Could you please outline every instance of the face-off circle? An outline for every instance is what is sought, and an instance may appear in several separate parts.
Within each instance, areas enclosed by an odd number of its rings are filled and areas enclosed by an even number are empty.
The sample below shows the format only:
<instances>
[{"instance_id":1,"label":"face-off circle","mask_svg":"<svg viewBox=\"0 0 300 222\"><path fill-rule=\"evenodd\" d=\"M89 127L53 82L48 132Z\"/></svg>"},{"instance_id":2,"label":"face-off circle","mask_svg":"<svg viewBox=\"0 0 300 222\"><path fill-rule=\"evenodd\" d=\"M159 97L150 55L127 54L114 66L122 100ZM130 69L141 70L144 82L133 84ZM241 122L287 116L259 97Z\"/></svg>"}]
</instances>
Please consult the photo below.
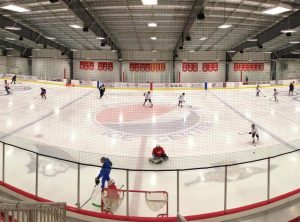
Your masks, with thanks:
<instances>
[{"instance_id":1,"label":"face-off circle","mask_svg":"<svg viewBox=\"0 0 300 222\"><path fill-rule=\"evenodd\" d=\"M184 131L199 125L206 129L212 126L211 122L203 119L199 109L195 109L184 107L183 108L169 105L154 105L152 108L138 104L139 105L130 105L112 106L96 113L96 123L112 130L128 134L132 134L142 136L151 136L156 135L178 133L176 132Z\"/></svg>"}]
</instances>

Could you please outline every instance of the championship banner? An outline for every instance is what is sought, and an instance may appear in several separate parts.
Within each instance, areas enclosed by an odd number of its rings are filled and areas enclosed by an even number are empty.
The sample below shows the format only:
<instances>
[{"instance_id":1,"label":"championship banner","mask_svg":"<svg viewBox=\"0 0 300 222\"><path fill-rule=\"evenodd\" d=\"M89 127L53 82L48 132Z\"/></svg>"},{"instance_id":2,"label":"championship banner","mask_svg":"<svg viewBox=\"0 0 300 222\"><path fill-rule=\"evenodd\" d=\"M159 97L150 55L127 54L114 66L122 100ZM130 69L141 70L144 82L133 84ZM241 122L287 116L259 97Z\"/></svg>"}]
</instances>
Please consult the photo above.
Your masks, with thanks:
<instances>
[{"instance_id":1,"label":"championship banner","mask_svg":"<svg viewBox=\"0 0 300 222\"><path fill-rule=\"evenodd\" d=\"M80 61L80 70L83 70L84 68L84 62L82 61Z\"/></svg>"},{"instance_id":2,"label":"championship banner","mask_svg":"<svg viewBox=\"0 0 300 222\"><path fill-rule=\"evenodd\" d=\"M264 63L234 63L234 68L233 66L234 71L264 71Z\"/></svg>"},{"instance_id":3,"label":"championship banner","mask_svg":"<svg viewBox=\"0 0 300 222\"><path fill-rule=\"evenodd\" d=\"M188 63L182 63L182 70L183 72L187 72L188 69L187 64Z\"/></svg>"},{"instance_id":4,"label":"championship banner","mask_svg":"<svg viewBox=\"0 0 300 222\"><path fill-rule=\"evenodd\" d=\"M108 62L108 71L113 71L113 62Z\"/></svg>"},{"instance_id":5,"label":"championship banner","mask_svg":"<svg viewBox=\"0 0 300 222\"><path fill-rule=\"evenodd\" d=\"M198 70L198 63L182 63L182 71L184 72L188 72L186 71L191 72L197 72Z\"/></svg>"},{"instance_id":6,"label":"championship banner","mask_svg":"<svg viewBox=\"0 0 300 222\"><path fill-rule=\"evenodd\" d=\"M103 70L103 63L102 62L98 62L98 70L101 71Z\"/></svg>"},{"instance_id":7,"label":"championship banner","mask_svg":"<svg viewBox=\"0 0 300 222\"><path fill-rule=\"evenodd\" d=\"M107 71L108 66L106 62L103 62L103 71Z\"/></svg>"},{"instance_id":8,"label":"championship banner","mask_svg":"<svg viewBox=\"0 0 300 222\"><path fill-rule=\"evenodd\" d=\"M202 63L202 71L205 72L215 72L219 70L218 63Z\"/></svg>"},{"instance_id":9,"label":"championship banner","mask_svg":"<svg viewBox=\"0 0 300 222\"><path fill-rule=\"evenodd\" d=\"M94 70L94 62L89 62L89 70Z\"/></svg>"},{"instance_id":10,"label":"championship banner","mask_svg":"<svg viewBox=\"0 0 300 222\"><path fill-rule=\"evenodd\" d=\"M89 62L88 61L84 61L84 70L89 70Z\"/></svg>"},{"instance_id":11,"label":"championship banner","mask_svg":"<svg viewBox=\"0 0 300 222\"><path fill-rule=\"evenodd\" d=\"M129 68L131 72L133 72L135 67L135 64L134 63L130 63Z\"/></svg>"},{"instance_id":12,"label":"championship banner","mask_svg":"<svg viewBox=\"0 0 300 222\"><path fill-rule=\"evenodd\" d=\"M129 70L132 72L156 72L165 71L166 69L166 64L164 63L130 63L129 66Z\"/></svg>"}]
</instances>

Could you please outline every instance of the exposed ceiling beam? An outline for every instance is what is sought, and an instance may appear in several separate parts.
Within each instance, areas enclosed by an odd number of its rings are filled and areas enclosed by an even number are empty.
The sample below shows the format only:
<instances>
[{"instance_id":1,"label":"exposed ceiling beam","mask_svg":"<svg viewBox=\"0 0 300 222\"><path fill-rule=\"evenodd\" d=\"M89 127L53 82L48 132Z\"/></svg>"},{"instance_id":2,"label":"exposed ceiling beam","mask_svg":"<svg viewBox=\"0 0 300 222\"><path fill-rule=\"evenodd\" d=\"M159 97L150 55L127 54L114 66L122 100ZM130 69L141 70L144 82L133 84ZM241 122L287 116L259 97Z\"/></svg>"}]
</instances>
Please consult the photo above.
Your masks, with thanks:
<instances>
[{"instance_id":1,"label":"exposed ceiling beam","mask_svg":"<svg viewBox=\"0 0 300 222\"><path fill-rule=\"evenodd\" d=\"M262 44L271 40L277 37L282 34L280 30L288 29L292 29L297 28L300 24L300 10L298 10L298 11L289 16L282 20L278 23L264 31L257 35L252 38L258 38L258 42L252 42L246 41L235 47L229 50L234 50L235 52L236 53L245 49L248 48L257 46L257 43Z\"/></svg>"},{"instance_id":2,"label":"exposed ceiling beam","mask_svg":"<svg viewBox=\"0 0 300 222\"><path fill-rule=\"evenodd\" d=\"M284 57L284 56L289 54L294 51L299 50L300 50L300 44L294 44L296 45L292 45L288 47L284 48L280 50L275 51L274 53L277 58L281 58Z\"/></svg>"},{"instance_id":3,"label":"exposed ceiling beam","mask_svg":"<svg viewBox=\"0 0 300 222\"><path fill-rule=\"evenodd\" d=\"M204 0L195 0L192 7L188 18L184 26L183 31L182 31L175 47L173 51L173 55L175 55L179 46L183 43L186 37L187 36L188 36L191 29L194 23L197 18L197 14L202 11L203 11L204 8L203 3L204 5Z\"/></svg>"},{"instance_id":4,"label":"exposed ceiling beam","mask_svg":"<svg viewBox=\"0 0 300 222\"><path fill-rule=\"evenodd\" d=\"M280 58L286 58L289 59L287 58L294 59L300 59L300 54L287 54L285 55L284 55Z\"/></svg>"},{"instance_id":5,"label":"exposed ceiling beam","mask_svg":"<svg viewBox=\"0 0 300 222\"><path fill-rule=\"evenodd\" d=\"M31 50L30 48L26 48L26 47L15 44L10 42L4 41L0 39L0 45L2 45L6 47L7 48L12 48L20 52L20 55L23 57L29 57L27 56L31 55Z\"/></svg>"},{"instance_id":6,"label":"exposed ceiling beam","mask_svg":"<svg viewBox=\"0 0 300 222\"><path fill-rule=\"evenodd\" d=\"M110 45L113 49L117 50L119 60L120 58L121 60L121 51L117 44L113 41L109 34L105 32L93 17L82 4L79 0L63 0L63 1L75 14L83 23L86 26L97 36L107 38L102 42L104 42Z\"/></svg>"},{"instance_id":7,"label":"exposed ceiling beam","mask_svg":"<svg viewBox=\"0 0 300 222\"><path fill-rule=\"evenodd\" d=\"M64 53L68 55L71 52L69 48L62 45L51 40L45 38L44 36L37 32L21 24L17 23L9 18L2 15L0 15L0 28L5 29L6 26L16 26L21 28L22 29L18 31L10 30L6 30L13 33L17 35L25 38L29 40L38 44L42 44L59 50Z\"/></svg>"}]
</instances>

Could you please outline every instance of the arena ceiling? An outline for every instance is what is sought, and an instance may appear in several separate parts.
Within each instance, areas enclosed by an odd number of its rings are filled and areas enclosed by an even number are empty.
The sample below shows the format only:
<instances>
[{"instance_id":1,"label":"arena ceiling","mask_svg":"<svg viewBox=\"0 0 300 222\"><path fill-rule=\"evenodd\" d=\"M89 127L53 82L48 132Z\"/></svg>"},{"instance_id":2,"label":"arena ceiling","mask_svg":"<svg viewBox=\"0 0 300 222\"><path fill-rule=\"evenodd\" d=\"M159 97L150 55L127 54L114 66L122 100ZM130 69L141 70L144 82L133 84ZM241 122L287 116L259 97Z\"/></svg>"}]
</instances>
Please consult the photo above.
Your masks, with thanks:
<instances>
[{"instance_id":1,"label":"arena ceiling","mask_svg":"<svg viewBox=\"0 0 300 222\"><path fill-rule=\"evenodd\" d=\"M174 50L176 46L183 45L184 50L229 50L267 29L296 12L300 9L300 0L284 0L280 1L272 0L158 0L158 4L151 6L143 5L141 0L76 0L69 1L61 0L56 3L52 3L48 0L0 0L0 7L14 3L31 11L21 13L0 9L0 14L16 22L16 26L21 24L39 33L43 36L55 38L51 40L71 49L81 50L104 49L108 47L101 47L102 40L95 37L102 37L92 31L86 32L69 26L74 25L84 26L80 14L76 14L69 6L74 1L78 1L95 20L93 25L98 24L120 50ZM300 27L288 38L284 33L265 43L262 50L271 51L288 47L292 41L300 41ZM2 28L0 32L0 39L31 48L41 48L44 46L25 39L21 41L18 40L21 31L9 31ZM283 4L290 7L290 11L275 15L267 15L262 12L266 10ZM198 20L195 15L202 10L206 19ZM230 28L225 29L217 28L223 24L231 24ZM148 27L148 23L156 23L158 27ZM246 50L257 51L258 47L253 47ZM187 36L191 36L191 41L185 41ZM156 37L156 40L151 40L150 37ZM184 42L179 38L183 36ZM15 38L11 40L5 38Z\"/></svg>"}]
</instances>

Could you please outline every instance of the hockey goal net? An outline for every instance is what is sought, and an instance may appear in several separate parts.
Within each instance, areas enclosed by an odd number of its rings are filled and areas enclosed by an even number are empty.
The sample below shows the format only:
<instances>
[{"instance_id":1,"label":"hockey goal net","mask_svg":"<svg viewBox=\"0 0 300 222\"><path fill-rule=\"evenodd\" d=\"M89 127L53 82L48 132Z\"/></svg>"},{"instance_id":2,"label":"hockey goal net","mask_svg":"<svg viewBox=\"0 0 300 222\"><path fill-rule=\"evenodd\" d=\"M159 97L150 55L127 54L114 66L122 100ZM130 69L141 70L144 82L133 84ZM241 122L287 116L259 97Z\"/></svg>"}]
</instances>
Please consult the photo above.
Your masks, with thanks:
<instances>
[{"instance_id":1,"label":"hockey goal net","mask_svg":"<svg viewBox=\"0 0 300 222\"><path fill-rule=\"evenodd\" d=\"M142 216L163 217L168 216L168 193L165 191L155 191L133 190L114 190L105 188L101 196L101 211L111 214L115 214L117 215L121 213L119 208L126 208L126 204L129 204L129 215L134 216Z\"/></svg>"}]
</instances>

